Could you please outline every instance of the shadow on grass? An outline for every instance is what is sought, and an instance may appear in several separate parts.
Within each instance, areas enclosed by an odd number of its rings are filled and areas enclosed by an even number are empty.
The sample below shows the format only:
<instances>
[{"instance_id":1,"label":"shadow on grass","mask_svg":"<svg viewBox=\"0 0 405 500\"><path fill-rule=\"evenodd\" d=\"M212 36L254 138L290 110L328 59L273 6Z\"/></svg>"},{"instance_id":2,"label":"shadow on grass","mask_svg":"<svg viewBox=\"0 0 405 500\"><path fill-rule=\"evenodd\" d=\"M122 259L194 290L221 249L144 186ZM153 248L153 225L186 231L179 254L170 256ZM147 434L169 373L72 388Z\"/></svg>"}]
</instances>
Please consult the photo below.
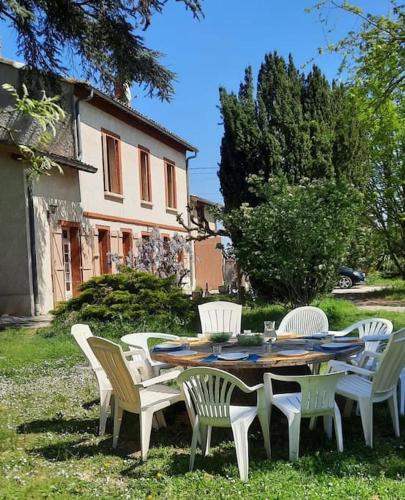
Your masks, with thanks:
<instances>
[{"instance_id":1,"label":"shadow on grass","mask_svg":"<svg viewBox=\"0 0 405 500\"><path fill-rule=\"evenodd\" d=\"M50 419L36 420L22 424L17 427L17 434L45 433L70 434L94 434L98 432L98 419L67 419L57 417Z\"/></svg>"},{"instance_id":2,"label":"shadow on grass","mask_svg":"<svg viewBox=\"0 0 405 500\"><path fill-rule=\"evenodd\" d=\"M271 430L272 459L268 460L265 454L260 428L256 422L252 425L249 437L249 454L251 471L270 472L277 468L286 466L307 475L323 475L343 478L352 476L385 477L400 480L405 471L405 441L403 437L399 439L394 438L387 408L376 408L374 425L375 437L375 449L367 448L364 444L360 418L353 415L350 419L343 419L343 427L345 451L341 454L337 452L335 439L328 440L322 430L322 419L318 419L317 429L311 433L308 428L308 420L303 420L301 430L300 459L292 464L288 463L288 434L287 421L277 411L273 412ZM79 460L100 455L133 458L133 463L121 471L121 475L133 478L145 477L151 474L151 468L161 467L164 474L168 476L184 475L188 471L190 454L191 428L178 407L177 411L170 410L166 416L168 427L157 431L152 431L149 462L143 463L140 459L139 426L138 416L125 414L117 450L112 450L111 427L107 428L107 434L103 437L81 436L77 438L78 433L97 432L97 420L52 420L34 421L20 427L18 431L23 433L36 432L40 433L53 432L61 434L60 440L51 444L32 448L31 453L41 456L47 460L60 461ZM237 467L236 455L230 429L213 429L211 454L204 458L198 450L195 463L195 469L202 470L208 474L221 475L229 474L229 465ZM405 425L405 419L401 419L401 425Z\"/></svg>"}]
</instances>

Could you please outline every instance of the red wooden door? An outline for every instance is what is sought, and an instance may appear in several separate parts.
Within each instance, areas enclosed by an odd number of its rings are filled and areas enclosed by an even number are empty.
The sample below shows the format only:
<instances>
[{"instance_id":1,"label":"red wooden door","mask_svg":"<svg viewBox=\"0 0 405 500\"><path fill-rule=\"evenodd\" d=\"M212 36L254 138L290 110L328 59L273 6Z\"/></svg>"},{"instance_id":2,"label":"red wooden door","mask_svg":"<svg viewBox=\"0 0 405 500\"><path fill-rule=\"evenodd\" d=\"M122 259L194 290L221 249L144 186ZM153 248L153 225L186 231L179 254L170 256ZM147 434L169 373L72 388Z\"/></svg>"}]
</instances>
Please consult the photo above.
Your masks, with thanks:
<instances>
[{"instance_id":1,"label":"red wooden door","mask_svg":"<svg viewBox=\"0 0 405 500\"><path fill-rule=\"evenodd\" d=\"M100 274L109 274L111 271L111 267L109 259L110 245L110 231L103 229L98 229L99 258L100 260Z\"/></svg>"}]
</instances>

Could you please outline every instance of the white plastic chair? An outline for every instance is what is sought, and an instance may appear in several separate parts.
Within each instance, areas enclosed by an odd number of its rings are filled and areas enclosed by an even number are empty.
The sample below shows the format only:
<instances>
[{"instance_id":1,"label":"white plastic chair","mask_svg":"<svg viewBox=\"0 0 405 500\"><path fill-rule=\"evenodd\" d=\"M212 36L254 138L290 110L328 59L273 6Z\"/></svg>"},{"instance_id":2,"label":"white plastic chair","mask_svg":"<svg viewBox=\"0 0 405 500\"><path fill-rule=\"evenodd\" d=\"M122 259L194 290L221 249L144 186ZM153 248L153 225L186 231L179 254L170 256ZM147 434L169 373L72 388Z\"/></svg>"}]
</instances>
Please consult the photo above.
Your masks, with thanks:
<instances>
[{"instance_id":1,"label":"white plastic chair","mask_svg":"<svg viewBox=\"0 0 405 500\"><path fill-rule=\"evenodd\" d=\"M378 358L377 368L375 372L339 361L329 361L329 370L342 370L353 373L342 378L338 383L336 392L350 400L357 401L359 408L366 445L373 448L373 403L388 401L395 434L398 438L400 434L397 395L398 380L405 365L405 328L392 334L383 353L368 352L369 356ZM351 405L346 405L345 416L350 413Z\"/></svg>"},{"instance_id":2,"label":"white plastic chair","mask_svg":"<svg viewBox=\"0 0 405 500\"><path fill-rule=\"evenodd\" d=\"M105 435L106 422L108 417L111 400L113 393L112 387L104 370L95 356L88 342L88 338L93 337L90 327L85 324L74 324L71 329L71 333L74 337L80 348L88 360L92 369L96 376L98 382L100 398L100 408L99 435ZM155 375L153 370L146 357L140 357L139 348L129 350L124 353L125 357L130 358L130 366L139 369L143 380L149 379ZM165 426L163 415L158 415L154 422L154 427Z\"/></svg>"},{"instance_id":3,"label":"white plastic chair","mask_svg":"<svg viewBox=\"0 0 405 500\"><path fill-rule=\"evenodd\" d=\"M233 337L239 334L241 330L242 305L224 301L215 301L200 305L198 307L202 331L203 336L215 333L230 333Z\"/></svg>"},{"instance_id":4,"label":"white plastic chair","mask_svg":"<svg viewBox=\"0 0 405 500\"><path fill-rule=\"evenodd\" d=\"M88 341L96 357L105 371L113 387L115 404L114 411L113 448L117 447L118 439L124 410L140 415L140 435L142 460L146 460L149 448L151 431L154 414L175 403L182 399L179 391L162 383L176 379L181 371L172 371L145 381L141 381L141 374L136 374L136 370L131 370L122 350L119 345L107 340L92 336Z\"/></svg>"},{"instance_id":5,"label":"white plastic chair","mask_svg":"<svg viewBox=\"0 0 405 500\"><path fill-rule=\"evenodd\" d=\"M305 306L294 309L287 314L282 320L277 331L277 335L288 333L296 333L304 336L322 332L328 332L329 326L328 319L325 313L319 308L311 306Z\"/></svg>"},{"instance_id":6,"label":"white plastic chair","mask_svg":"<svg viewBox=\"0 0 405 500\"><path fill-rule=\"evenodd\" d=\"M98 382L100 398L100 408L99 431L99 435L104 435L110 402L113 390L105 372L92 350L88 342L89 338L94 337L89 326L85 324L76 324L71 327L71 333L89 362L91 367L95 374Z\"/></svg>"},{"instance_id":7,"label":"white plastic chair","mask_svg":"<svg viewBox=\"0 0 405 500\"><path fill-rule=\"evenodd\" d=\"M148 344L148 340L152 338L160 339L165 340L180 340L180 337L176 335L154 332L140 332L138 333L128 334L121 337L121 341L133 347L138 348L142 348L149 362L153 369L155 375L159 375L160 370L173 367L175 365L155 361L151 358Z\"/></svg>"},{"instance_id":8,"label":"white plastic chair","mask_svg":"<svg viewBox=\"0 0 405 500\"><path fill-rule=\"evenodd\" d=\"M345 336L352 332L357 331L360 339L366 336L389 335L393 332L393 325L391 321L380 318L372 318L357 322L340 331L331 331L337 337ZM370 363L365 363L364 353L359 353L353 357L352 361L353 361L360 366L370 369L374 369L376 364ZM381 341L365 341L365 351L370 352L377 352L381 345Z\"/></svg>"},{"instance_id":9,"label":"white plastic chair","mask_svg":"<svg viewBox=\"0 0 405 500\"><path fill-rule=\"evenodd\" d=\"M344 372L339 373L316 375L290 376L278 375L271 373L264 373L264 379L265 387L270 403L270 417L271 415L271 406L274 405L287 417L289 428L289 460L297 460L299 455L300 428L301 418L311 418L310 427L312 431L315 427L316 417L320 416L324 416L324 429L329 439L332 439L332 418L334 422L338 451L343 452L343 437L340 411L335 401L335 391L339 378L343 376ZM299 384L301 388L301 393L292 393L274 394L272 388L272 380L288 382L295 382Z\"/></svg>"},{"instance_id":10,"label":"white plastic chair","mask_svg":"<svg viewBox=\"0 0 405 500\"><path fill-rule=\"evenodd\" d=\"M263 383L250 388L236 377L224 371L213 368L191 368L181 373L177 379L181 387L193 427L190 462L190 472L193 468L197 444L200 439L204 456L208 454L210 445L211 431L212 427L232 428L235 444L238 465L241 480L247 481L249 464L248 449L248 430L255 417L258 416L262 429L267 455L270 459L270 441L268 412ZM257 392L257 406L239 406L231 405L231 397L235 387L246 393Z\"/></svg>"}]
</instances>

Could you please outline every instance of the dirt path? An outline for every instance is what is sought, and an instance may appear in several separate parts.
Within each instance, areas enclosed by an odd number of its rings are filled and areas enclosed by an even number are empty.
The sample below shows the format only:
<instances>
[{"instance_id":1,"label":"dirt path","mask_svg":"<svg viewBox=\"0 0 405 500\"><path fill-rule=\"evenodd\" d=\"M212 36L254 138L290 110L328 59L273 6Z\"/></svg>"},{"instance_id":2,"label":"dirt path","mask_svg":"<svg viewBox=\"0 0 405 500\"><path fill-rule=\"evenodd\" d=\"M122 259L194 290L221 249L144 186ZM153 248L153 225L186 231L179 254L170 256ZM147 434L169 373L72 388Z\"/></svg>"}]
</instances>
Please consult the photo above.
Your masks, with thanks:
<instances>
[{"instance_id":1,"label":"dirt path","mask_svg":"<svg viewBox=\"0 0 405 500\"><path fill-rule=\"evenodd\" d=\"M405 306L403 302L385 300L384 298L369 297L373 292L381 290L388 287L380 286L375 286L363 285L365 286L360 286L349 289L340 289L338 288L334 289L332 293L334 297L352 301L355 305L361 309L368 310L383 310L397 312L405 312Z\"/></svg>"}]
</instances>

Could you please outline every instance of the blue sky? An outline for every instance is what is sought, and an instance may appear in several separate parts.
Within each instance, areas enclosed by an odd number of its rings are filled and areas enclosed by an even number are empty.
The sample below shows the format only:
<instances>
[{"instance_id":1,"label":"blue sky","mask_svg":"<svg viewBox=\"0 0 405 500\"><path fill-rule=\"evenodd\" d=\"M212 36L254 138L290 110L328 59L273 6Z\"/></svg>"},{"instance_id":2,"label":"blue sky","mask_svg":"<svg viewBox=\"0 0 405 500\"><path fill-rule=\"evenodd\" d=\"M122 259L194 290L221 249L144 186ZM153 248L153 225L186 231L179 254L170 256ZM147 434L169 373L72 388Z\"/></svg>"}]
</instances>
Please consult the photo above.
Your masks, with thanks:
<instances>
[{"instance_id":1,"label":"blue sky","mask_svg":"<svg viewBox=\"0 0 405 500\"><path fill-rule=\"evenodd\" d=\"M198 147L200 151L197 158L191 162L191 192L214 201L222 201L216 172L220 154L220 143L222 135L218 105L218 87L223 86L229 90L237 90L246 66L251 64L257 72L265 53L275 50L286 57L291 51L298 66L304 65L313 58L330 80L335 77L340 59L334 55L317 56L317 48L325 45L327 40L315 13L307 14L304 9L313 4L315 0L204 0L203 4L205 17L200 21L194 20L181 4L170 0L162 14L154 16L151 26L144 35L146 45L165 54L161 61L177 74L174 99L168 104L155 99L145 98L140 91L132 103L135 108L164 125ZM1 56L21 60L16 53L15 35L5 25L0 23ZM360 25L353 17L334 10L329 16L336 27L333 39ZM352 0L372 13L388 13L389 0ZM72 75L80 75L80 68L71 66Z\"/></svg>"}]
</instances>

